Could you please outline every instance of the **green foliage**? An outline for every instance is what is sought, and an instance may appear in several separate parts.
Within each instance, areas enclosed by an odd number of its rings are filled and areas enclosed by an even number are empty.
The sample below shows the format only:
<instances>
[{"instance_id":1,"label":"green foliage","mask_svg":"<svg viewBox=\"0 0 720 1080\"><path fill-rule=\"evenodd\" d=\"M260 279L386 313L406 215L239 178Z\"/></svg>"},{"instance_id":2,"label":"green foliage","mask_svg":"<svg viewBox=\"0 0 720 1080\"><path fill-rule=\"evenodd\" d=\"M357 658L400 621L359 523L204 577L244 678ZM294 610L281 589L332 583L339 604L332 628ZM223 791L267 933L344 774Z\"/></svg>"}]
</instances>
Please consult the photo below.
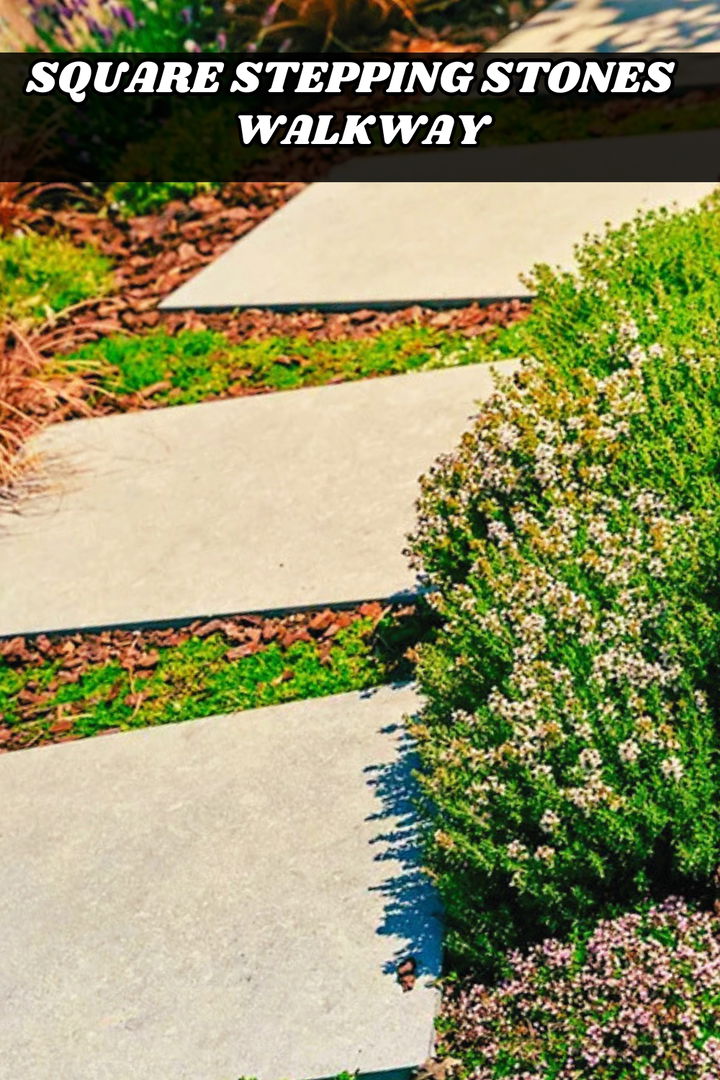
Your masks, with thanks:
<instances>
[{"instance_id":1,"label":"green foliage","mask_svg":"<svg viewBox=\"0 0 720 1080\"><path fill-rule=\"evenodd\" d=\"M112 286L110 261L91 247L78 247L63 239L29 233L0 237L0 318L40 320L84 300L107 292Z\"/></svg>"},{"instance_id":2,"label":"green foliage","mask_svg":"<svg viewBox=\"0 0 720 1080\"><path fill-rule=\"evenodd\" d=\"M73 718L73 734L85 737L110 728L130 729L362 689L408 676L401 654L414 630L389 614L376 623L372 618L360 618L337 632L325 657L318 642L297 641L285 649L275 640L253 654L227 660L228 642L217 632L204 638L192 637L181 644L158 648L159 660L151 670L132 672L115 660L89 665L75 683L56 679L61 664L57 659L18 668L0 657L0 720L12 728L21 726L40 738L57 718ZM32 720L21 713L18 697L24 689L43 696Z\"/></svg>"},{"instance_id":3,"label":"green foliage","mask_svg":"<svg viewBox=\"0 0 720 1080\"><path fill-rule=\"evenodd\" d=\"M312 341L304 337L278 337L232 345L223 334L212 331L182 331L173 337L161 329L138 337L114 336L85 346L69 356L55 361L67 370L98 371L100 388L122 396L165 381L169 385L152 396L154 401L164 404L186 404L226 395L233 388L282 390L326 383L339 378L346 380L469 363L482 358L485 347L479 339L468 340L457 334L417 326L390 329L360 340Z\"/></svg>"},{"instance_id":4,"label":"green foliage","mask_svg":"<svg viewBox=\"0 0 720 1080\"><path fill-rule=\"evenodd\" d=\"M105 193L106 200L112 207L117 209L125 216L145 215L160 210L171 200L189 201L196 194L217 190L220 185L212 182L167 182L125 181L112 184Z\"/></svg>"},{"instance_id":5,"label":"green foliage","mask_svg":"<svg viewBox=\"0 0 720 1080\"><path fill-rule=\"evenodd\" d=\"M717 751L718 563L720 555L720 368L713 353L720 328L720 293L716 273L720 211L714 200L698 212L651 214L582 247L578 275L537 270L538 299L531 317L500 335L491 352L494 358L524 357L522 373L482 409L473 431L424 479L412 557L437 591L434 603L444 623L435 642L420 649L419 679L428 701L418 730L430 821L429 860L444 895L457 957L476 965L498 965L504 949L547 935L559 935L678 883L704 883L720 859Z\"/></svg>"},{"instance_id":6,"label":"green foliage","mask_svg":"<svg viewBox=\"0 0 720 1080\"><path fill-rule=\"evenodd\" d=\"M179 3L175 0L128 0L118 3L62 5L52 0L36 0L32 7L31 19L38 37L51 52L145 52L222 51L225 46L224 35L219 25L219 5L209 2Z\"/></svg>"}]
</instances>

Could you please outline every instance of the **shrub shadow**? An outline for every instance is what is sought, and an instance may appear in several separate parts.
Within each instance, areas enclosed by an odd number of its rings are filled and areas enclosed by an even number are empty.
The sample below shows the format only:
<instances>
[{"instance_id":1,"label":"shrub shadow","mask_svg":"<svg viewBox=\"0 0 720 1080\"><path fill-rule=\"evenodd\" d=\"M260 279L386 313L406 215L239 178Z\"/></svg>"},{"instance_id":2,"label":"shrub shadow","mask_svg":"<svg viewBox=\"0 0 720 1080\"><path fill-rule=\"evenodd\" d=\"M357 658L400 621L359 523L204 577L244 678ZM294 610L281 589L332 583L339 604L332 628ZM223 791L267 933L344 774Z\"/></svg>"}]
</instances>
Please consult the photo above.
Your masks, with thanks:
<instances>
[{"instance_id":1,"label":"shrub shadow","mask_svg":"<svg viewBox=\"0 0 720 1080\"><path fill-rule=\"evenodd\" d=\"M412 774L419 764L413 741L403 724L392 724L381 730L392 742L394 753L386 763L366 767L367 784L373 789L380 808L366 820L377 826L377 831L370 842L376 848L375 861L382 863L388 874L380 885L371 886L370 891L381 894L384 902L383 918L376 932L393 940L393 950L382 968L386 974L394 973L400 960L412 955L416 961L418 978L437 978L441 972L442 950L442 909L438 895L422 868L422 850L417 809L418 786Z\"/></svg>"}]
</instances>

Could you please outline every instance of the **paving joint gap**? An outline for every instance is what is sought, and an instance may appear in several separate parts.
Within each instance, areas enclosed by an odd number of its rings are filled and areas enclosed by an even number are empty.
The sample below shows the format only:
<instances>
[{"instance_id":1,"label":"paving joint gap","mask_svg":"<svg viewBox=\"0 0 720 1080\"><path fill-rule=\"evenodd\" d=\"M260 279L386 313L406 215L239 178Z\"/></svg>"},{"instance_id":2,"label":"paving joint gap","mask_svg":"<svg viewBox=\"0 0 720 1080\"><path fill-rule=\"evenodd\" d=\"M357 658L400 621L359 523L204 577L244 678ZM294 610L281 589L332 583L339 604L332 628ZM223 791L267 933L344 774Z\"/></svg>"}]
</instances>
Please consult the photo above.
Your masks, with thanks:
<instances>
[{"instance_id":1,"label":"paving joint gap","mask_svg":"<svg viewBox=\"0 0 720 1080\"><path fill-rule=\"evenodd\" d=\"M0 641L7 641L17 637L34 638L41 636L65 637L77 634L95 634L117 631L139 632L168 629L181 629L199 620L205 621L249 617L256 617L269 619L289 617L293 615L322 610L345 611L352 610L364 604L375 603L397 605L411 603L428 595L435 590L428 587L419 587L415 590L410 590L390 595L366 597L354 600L321 602L304 605L267 609L202 613L166 619L75 626L56 629L42 629L17 633L0 633Z\"/></svg>"},{"instance_id":2,"label":"paving joint gap","mask_svg":"<svg viewBox=\"0 0 720 1080\"><path fill-rule=\"evenodd\" d=\"M450 310L476 304L481 307L490 307L495 303L516 301L526 303L533 301L536 295L531 292L500 293L496 295L468 296L453 298L430 298L418 297L413 299L381 300L363 300L362 309L382 311L395 311L417 306L435 310ZM174 305L162 302L158 306L159 310L170 312L190 310L206 313L219 313L249 310L253 309L281 313L292 313L300 311L314 310L330 313L342 313L359 311L358 302L335 302L319 302L310 309L305 302L291 303L258 303L250 305L227 305L197 304L190 308L185 304Z\"/></svg>"}]
</instances>

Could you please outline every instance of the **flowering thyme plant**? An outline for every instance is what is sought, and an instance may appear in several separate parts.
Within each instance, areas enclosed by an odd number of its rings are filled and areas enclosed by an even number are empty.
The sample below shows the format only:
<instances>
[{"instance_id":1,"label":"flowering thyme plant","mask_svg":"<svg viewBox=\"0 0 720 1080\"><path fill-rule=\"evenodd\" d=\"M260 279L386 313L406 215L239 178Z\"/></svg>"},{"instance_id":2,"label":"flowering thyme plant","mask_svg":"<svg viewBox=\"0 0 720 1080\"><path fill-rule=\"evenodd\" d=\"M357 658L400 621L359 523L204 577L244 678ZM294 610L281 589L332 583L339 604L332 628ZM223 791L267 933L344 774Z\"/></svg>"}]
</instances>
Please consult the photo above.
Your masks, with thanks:
<instances>
[{"instance_id":1,"label":"flowering thyme plant","mask_svg":"<svg viewBox=\"0 0 720 1080\"><path fill-rule=\"evenodd\" d=\"M538 353L484 408L457 451L443 458L423 481L418 526L411 543L413 560L432 586L442 628L435 643L422 649L418 674L427 702L416 726L430 818L430 866L444 895L454 951L475 964L497 965L505 949L541 936L560 934L683 880L705 881L720 858L716 727L708 698L719 642L716 602L720 493L717 421L720 408L720 370L715 358L684 347L663 321L671 279L653 307L632 277L620 299L598 288L597 267L615 247L621 253L667 223L661 216L614 235L586 255L580 280L545 278L545 305L557 289L573 329L565 343L550 339L542 298L528 330ZM643 320L632 310L640 302Z\"/></svg>"},{"instance_id":2,"label":"flowering thyme plant","mask_svg":"<svg viewBox=\"0 0 720 1080\"><path fill-rule=\"evenodd\" d=\"M691 909L681 900L671 899L647 911L600 923L580 946L549 939L524 954L513 954L508 979L494 989L473 984L446 998L442 1024L447 1030L447 1051L461 1056L474 1080L575 1080L589 1076L596 1080L715 1080L720 1073L720 925L711 914Z\"/></svg>"}]
</instances>

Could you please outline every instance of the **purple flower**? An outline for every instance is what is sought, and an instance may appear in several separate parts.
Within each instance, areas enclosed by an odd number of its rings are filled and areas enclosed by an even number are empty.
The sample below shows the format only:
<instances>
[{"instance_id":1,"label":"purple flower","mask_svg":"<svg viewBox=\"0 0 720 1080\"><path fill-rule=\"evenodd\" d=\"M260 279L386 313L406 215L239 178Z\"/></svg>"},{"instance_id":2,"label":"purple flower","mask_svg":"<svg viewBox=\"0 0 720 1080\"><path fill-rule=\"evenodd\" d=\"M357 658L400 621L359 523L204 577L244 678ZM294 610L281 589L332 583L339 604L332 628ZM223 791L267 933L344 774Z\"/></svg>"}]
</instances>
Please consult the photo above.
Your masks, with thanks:
<instances>
[{"instance_id":1,"label":"purple flower","mask_svg":"<svg viewBox=\"0 0 720 1080\"><path fill-rule=\"evenodd\" d=\"M443 1007L449 1031L442 1051L473 1057L473 1080L497 1080L496 1063L501 1059L506 1080L545 1080L549 1073L561 1080L592 1074L593 1080L618 1080L618 1065L646 1064L648 1071L631 1074L664 1080L674 1077L716 1077L720 1042L711 1033L720 1024L720 927L712 912L694 909L678 898L672 898L648 911L598 923L584 950L548 940L526 952L509 954L510 978L496 987L475 984L449 995Z\"/></svg>"},{"instance_id":2,"label":"purple flower","mask_svg":"<svg viewBox=\"0 0 720 1080\"><path fill-rule=\"evenodd\" d=\"M261 27L265 28L272 24L279 9L281 0L273 0L264 13L260 23Z\"/></svg>"},{"instance_id":3,"label":"purple flower","mask_svg":"<svg viewBox=\"0 0 720 1080\"><path fill-rule=\"evenodd\" d=\"M118 10L120 19L124 22L125 26L130 30L135 29L138 24L137 18L132 10L127 5L121 5Z\"/></svg>"}]
</instances>

